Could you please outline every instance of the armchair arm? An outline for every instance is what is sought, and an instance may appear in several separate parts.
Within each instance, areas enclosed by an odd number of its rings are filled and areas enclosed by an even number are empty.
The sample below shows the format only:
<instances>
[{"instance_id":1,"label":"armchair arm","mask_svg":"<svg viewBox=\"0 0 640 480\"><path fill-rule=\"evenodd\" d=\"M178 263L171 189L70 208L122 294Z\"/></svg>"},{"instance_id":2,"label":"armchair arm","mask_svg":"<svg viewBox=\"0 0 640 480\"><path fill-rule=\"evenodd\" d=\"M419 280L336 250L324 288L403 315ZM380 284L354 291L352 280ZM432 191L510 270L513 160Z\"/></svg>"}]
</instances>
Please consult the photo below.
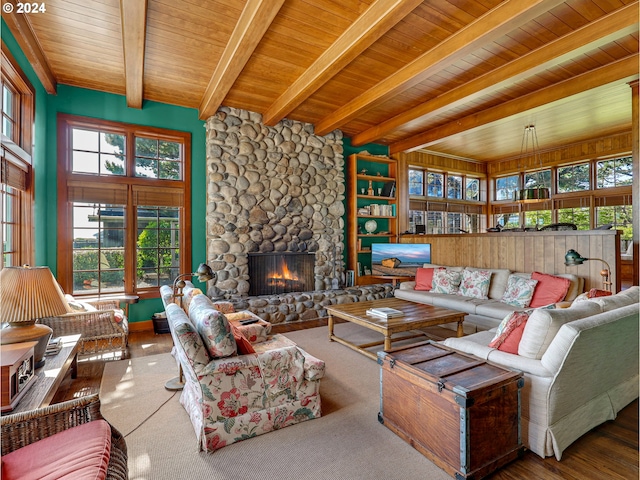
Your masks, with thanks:
<instances>
[{"instance_id":1,"label":"armchair arm","mask_svg":"<svg viewBox=\"0 0 640 480\"><path fill-rule=\"evenodd\" d=\"M75 312L53 317L47 317L40 319L40 323L52 327L54 336L61 336L79 333L83 333L83 337L98 337L102 335L112 335L115 333L128 334L128 325L125 319L121 322L116 322L114 310L98 310L87 312Z\"/></svg>"},{"instance_id":2,"label":"armchair arm","mask_svg":"<svg viewBox=\"0 0 640 480\"><path fill-rule=\"evenodd\" d=\"M302 353L305 359L304 368L305 379L312 381L318 380L324 377L325 371L325 362L313 356L299 347L298 348Z\"/></svg>"}]
</instances>

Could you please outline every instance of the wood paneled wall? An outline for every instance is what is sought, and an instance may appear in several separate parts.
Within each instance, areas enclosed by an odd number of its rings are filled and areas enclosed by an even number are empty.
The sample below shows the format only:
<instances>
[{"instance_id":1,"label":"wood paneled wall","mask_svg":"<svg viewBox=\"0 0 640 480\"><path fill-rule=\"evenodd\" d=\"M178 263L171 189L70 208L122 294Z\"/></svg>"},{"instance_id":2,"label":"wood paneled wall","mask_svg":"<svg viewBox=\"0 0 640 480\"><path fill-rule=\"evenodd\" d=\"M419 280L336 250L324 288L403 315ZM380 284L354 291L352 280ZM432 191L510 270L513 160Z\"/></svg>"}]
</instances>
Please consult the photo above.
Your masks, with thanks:
<instances>
[{"instance_id":1,"label":"wood paneled wall","mask_svg":"<svg viewBox=\"0 0 640 480\"><path fill-rule=\"evenodd\" d=\"M432 263L440 265L461 266L469 266L483 268L507 268L513 271L526 272L538 271L549 274L572 273L585 279L585 291L591 288L602 288L602 279L600 272L604 266L602 262L594 260L575 267L564 266L564 256L569 249L573 249L586 258L603 259L610 265L615 292L620 291L621 284L620 273L620 230L591 230L587 231L513 232L472 234L430 235L404 235L399 238L399 243L431 243Z\"/></svg>"}]
</instances>

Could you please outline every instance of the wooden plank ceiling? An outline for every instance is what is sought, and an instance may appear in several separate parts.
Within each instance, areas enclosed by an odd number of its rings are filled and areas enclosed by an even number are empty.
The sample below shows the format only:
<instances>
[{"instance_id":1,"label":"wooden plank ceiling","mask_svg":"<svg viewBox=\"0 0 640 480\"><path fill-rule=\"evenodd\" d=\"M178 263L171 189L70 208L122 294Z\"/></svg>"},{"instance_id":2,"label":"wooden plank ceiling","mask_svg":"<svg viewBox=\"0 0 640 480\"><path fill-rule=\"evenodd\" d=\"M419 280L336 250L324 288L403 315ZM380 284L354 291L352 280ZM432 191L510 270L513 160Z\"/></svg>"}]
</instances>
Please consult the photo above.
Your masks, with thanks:
<instances>
[{"instance_id":1,"label":"wooden plank ceiling","mask_svg":"<svg viewBox=\"0 0 640 480\"><path fill-rule=\"evenodd\" d=\"M260 112L266 124L273 125L285 117L311 123L320 135L339 128L357 145L372 142L388 144L392 153L420 149L484 161L519 155L524 125L535 124L542 149L631 130L631 90L628 83L638 79L638 0L208 0L46 0L46 13L26 15L1 13L48 91L54 93L59 83L125 95L129 106L140 108L145 99L194 108L204 120L223 105Z\"/></svg>"}]
</instances>

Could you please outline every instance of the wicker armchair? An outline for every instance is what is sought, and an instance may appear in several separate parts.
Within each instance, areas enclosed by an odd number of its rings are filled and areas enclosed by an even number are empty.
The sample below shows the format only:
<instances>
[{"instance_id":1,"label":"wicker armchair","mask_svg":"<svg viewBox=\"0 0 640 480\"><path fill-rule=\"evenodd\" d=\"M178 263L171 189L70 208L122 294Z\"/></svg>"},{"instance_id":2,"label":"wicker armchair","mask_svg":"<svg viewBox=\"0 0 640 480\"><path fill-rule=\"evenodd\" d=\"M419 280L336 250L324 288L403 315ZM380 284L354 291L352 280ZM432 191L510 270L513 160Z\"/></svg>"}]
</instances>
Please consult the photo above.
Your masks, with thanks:
<instances>
[{"instance_id":1,"label":"wicker armchair","mask_svg":"<svg viewBox=\"0 0 640 480\"><path fill-rule=\"evenodd\" d=\"M100 398L96 394L38 409L16 414L2 416L0 420L1 430L1 443L2 453L6 454L59 432L86 423L96 420L103 419L100 409ZM123 436L115 427L111 426L111 449L106 479L111 480L128 480L127 447Z\"/></svg>"},{"instance_id":2,"label":"wicker armchair","mask_svg":"<svg viewBox=\"0 0 640 480\"><path fill-rule=\"evenodd\" d=\"M122 358L126 358L128 341L128 321L126 317L119 323L116 319L115 313L119 308L118 300L101 300L87 302L95 307L97 311L77 312L69 313L55 317L40 318L40 323L47 325L53 329L53 337L82 333L79 349L79 355L89 355L117 351L121 352Z\"/></svg>"}]
</instances>

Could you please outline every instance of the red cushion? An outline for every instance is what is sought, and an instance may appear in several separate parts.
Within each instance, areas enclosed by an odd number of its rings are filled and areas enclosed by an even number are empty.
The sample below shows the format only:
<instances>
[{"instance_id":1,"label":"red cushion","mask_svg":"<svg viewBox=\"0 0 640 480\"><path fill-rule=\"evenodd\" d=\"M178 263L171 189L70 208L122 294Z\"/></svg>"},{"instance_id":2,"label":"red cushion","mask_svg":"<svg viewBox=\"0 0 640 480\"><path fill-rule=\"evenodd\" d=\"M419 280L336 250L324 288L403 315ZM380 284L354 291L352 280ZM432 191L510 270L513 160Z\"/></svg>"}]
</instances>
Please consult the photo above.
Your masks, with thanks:
<instances>
[{"instance_id":1,"label":"red cushion","mask_svg":"<svg viewBox=\"0 0 640 480\"><path fill-rule=\"evenodd\" d=\"M500 333L500 328L499 328L495 338L490 342L488 346L509 353L518 354L518 346L522 337L523 331L529 316L529 311L518 312L518 311L512 313L502 321L507 323L506 324Z\"/></svg>"},{"instance_id":2,"label":"red cushion","mask_svg":"<svg viewBox=\"0 0 640 480\"><path fill-rule=\"evenodd\" d=\"M520 325L515 326L507 336L503 342L499 347L498 345L498 350L518 355L518 350L519 344L521 340L526 323L526 319L519 324Z\"/></svg>"},{"instance_id":3,"label":"red cushion","mask_svg":"<svg viewBox=\"0 0 640 480\"><path fill-rule=\"evenodd\" d=\"M588 294L588 298L595 298L604 296L608 296L612 295L612 292L595 288L593 288L589 290Z\"/></svg>"},{"instance_id":4,"label":"red cushion","mask_svg":"<svg viewBox=\"0 0 640 480\"><path fill-rule=\"evenodd\" d=\"M252 345L242 334L240 330L237 326L236 322L231 321L229 324L231 328L238 350L238 354L246 354L255 353L255 350Z\"/></svg>"},{"instance_id":5,"label":"red cushion","mask_svg":"<svg viewBox=\"0 0 640 480\"><path fill-rule=\"evenodd\" d=\"M532 299L528 307L542 307L562 301L565 297L568 291L571 282L569 279L537 272L533 272L531 278L539 281L536 285Z\"/></svg>"},{"instance_id":6,"label":"red cushion","mask_svg":"<svg viewBox=\"0 0 640 480\"><path fill-rule=\"evenodd\" d=\"M111 443L111 430L109 424L104 420L96 420L66 430L21 448L2 456L2 479L7 480L17 479L24 480L53 480L57 479L72 480L96 480L105 479L110 455Z\"/></svg>"},{"instance_id":7,"label":"red cushion","mask_svg":"<svg viewBox=\"0 0 640 480\"><path fill-rule=\"evenodd\" d=\"M432 285L433 275L436 268L417 268L416 275L416 284L414 290L426 291L430 291L432 289Z\"/></svg>"}]
</instances>

